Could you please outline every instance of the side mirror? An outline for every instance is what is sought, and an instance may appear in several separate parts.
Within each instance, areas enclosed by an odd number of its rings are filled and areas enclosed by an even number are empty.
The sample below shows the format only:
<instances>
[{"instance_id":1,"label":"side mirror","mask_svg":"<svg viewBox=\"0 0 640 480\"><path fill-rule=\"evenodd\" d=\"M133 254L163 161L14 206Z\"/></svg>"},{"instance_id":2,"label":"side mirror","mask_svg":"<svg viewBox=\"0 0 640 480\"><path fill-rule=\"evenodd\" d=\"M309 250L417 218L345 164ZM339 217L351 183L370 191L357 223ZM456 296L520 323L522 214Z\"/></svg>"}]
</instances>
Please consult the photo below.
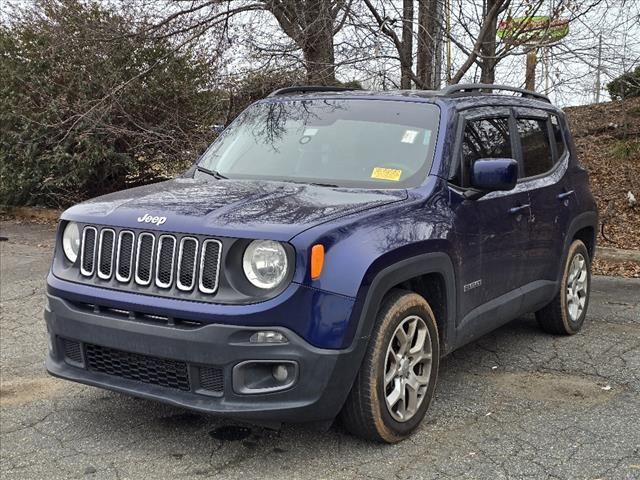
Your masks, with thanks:
<instances>
[{"instance_id":1,"label":"side mirror","mask_svg":"<svg viewBox=\"0 0 640 480\"><path fill-rule=\"evenodd\" d=\"M505 158L483 158L475 161L471 171L471 186L481 192L504 191L512 190L516 186L518 175L518 164L515 159Z\"/></svg>"}]
</instances>

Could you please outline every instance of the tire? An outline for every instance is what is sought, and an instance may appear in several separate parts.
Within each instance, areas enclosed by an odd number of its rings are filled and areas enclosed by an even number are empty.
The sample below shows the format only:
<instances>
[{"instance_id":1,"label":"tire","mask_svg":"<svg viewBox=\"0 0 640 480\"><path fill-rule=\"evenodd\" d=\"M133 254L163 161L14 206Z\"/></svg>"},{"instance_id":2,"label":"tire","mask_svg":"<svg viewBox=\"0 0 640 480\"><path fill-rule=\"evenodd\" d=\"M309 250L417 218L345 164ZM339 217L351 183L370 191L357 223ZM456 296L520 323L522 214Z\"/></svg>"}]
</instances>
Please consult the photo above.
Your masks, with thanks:
<instances>
[{"instance_id":1,"label":"tire","mask_svg":"<svg viewBox=\"0 0 640 480\"><path fill-rule=\"evenodd\" d=\"M536 317L541 328L547 333L565 335L572 335L580 331L583 325L587 312L590 294L591 280L591 263L588 251L583 242L579 240L574 240L569 248L558 293L552 302L536 313Z\"/></svg>"},{"instance_id":2,"label":"tire","mask_svg":"<svg viewBox=\"0 0 640 480\"><path fill-rule=\"evenodd\" d=\"M394 289L383 300L362 365L340 415L342 423L349 432L364 439L388 443L395 443L409 436L421 422L429 406L436 386L440 355L437 323L430 307L423 297L409 291ZM404 344L410 347L401 347L400 338L411 339ZM385 388L385 369L390 380ZM401 394L404 390L404 401Z\"/></svg>"}]
</instances>

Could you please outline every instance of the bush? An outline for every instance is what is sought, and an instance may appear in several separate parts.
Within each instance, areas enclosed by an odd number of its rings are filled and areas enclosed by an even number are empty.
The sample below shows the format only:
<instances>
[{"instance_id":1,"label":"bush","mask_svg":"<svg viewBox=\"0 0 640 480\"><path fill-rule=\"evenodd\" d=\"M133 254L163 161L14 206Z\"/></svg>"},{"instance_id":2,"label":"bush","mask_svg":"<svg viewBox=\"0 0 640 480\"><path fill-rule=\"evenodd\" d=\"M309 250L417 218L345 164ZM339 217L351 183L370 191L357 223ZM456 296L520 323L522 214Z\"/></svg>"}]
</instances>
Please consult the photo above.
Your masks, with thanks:
<instances>
[{"instance_id":1,"label":"bush","mask_svg":"<svg viewBox=\"0 0 640 480\"><path fill-rule=\"evenodd\" d=\"M97 4L70 0L43 0L18 15L12 22L0 26L0 198L0 204L19 205L65 206L90 197L165 177L185 167L212 138L210 126L226 113L226 102L212 93L210 61L185 48L177 50L169 40L138 34L140 26L132 20Z\"/></svg>"},{"instance_id":2,"label":"bush","mask_svg":"<svg viewBox=\"0 0 640 480\"><path fill-rule=\"evenodd\" d=\"M624 74L618 77L611 82L607 84L607 88L612 99L613 100L619 100L632 97L640 97L640 65L632 71Z\"/></svg>"}]
</instances>

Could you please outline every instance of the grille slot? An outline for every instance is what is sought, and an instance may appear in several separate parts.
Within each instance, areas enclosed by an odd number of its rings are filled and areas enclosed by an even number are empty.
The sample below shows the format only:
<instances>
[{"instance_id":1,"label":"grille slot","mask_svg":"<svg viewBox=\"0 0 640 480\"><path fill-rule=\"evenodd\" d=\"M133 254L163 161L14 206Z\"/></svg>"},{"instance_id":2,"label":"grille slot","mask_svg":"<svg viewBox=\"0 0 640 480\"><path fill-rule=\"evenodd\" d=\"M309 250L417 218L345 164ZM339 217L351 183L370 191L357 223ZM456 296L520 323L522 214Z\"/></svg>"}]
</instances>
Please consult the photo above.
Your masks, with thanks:
<instances>
[{"instance_id":1,"label":"grille slot","mask_svg":"<svg viewBox=\"0 0 640 480\"><path fill-rule=\"evenodd\" d=\"M145 286L150 284L151 280L153 265L153 255L155 242L155 238L151 233L144 232L139 235L138 239L136 259L136 266L135 279L136 283Z\"/></svg>"},{"instance_id":2,"label":"grille slot","mask_svg":"<svg viewBox=\"0 0 640 480\"><path fill-rule=\"evenodd\" d=\"M82 359L81 346L80 342L66 339L61 339L63 344L64 355L66 359L72 362L80 364L82 363Z\"/></svg>"},{"instance_id":3,"label":"grille slot","mask_svg":"<svg viewBox=\"0 0 640 480\"><path fill-rule=\"evenodd\" d=\"M96 227L87 227L83 230L81 260L81 274L85 276L89 276L93 275L95 266L95 252L97 232Z\"/></svg>"},{"instance_id":4,"label":"grille slot","mask_svg":"<svg viewBox=\"0 0 640 480\"><path fill-rule=\"evenodd\" d=\"M216 291L218 284L218 275L220 259L221 243L217 240L208 239L203 242L200 264L199 289L202 293L211 294Z\"/></svg>"},{"instance_id":5,"label":"grille slot","mask_svg":"<svg viewBox=\"0 0 640 480\"><path fill-rule=\"evenodd\" d=\"M115 244L115 232L111 229L102 229L100 233L98 251L98 277L105 280L110 278L112 274L114 254Z\"/></svg>"},{"instance_id":6,"label":"grille slot","mask_svg":"<svg viewBox=\"0 0 640 480\"><path fill-rule=\"evenodd\" d=\"M88 370L154 385L186 391L190 391L190 384L187 364L184 362L127 352L91 344L85 344L85 356Z\"/></svg>"},{"instance_id":7,"label":"grille slot","mask_svg":"<svg viewBox=\"0 0 640 480\"><path fill-rule=\"evenodd\" d=\"M134 232L122 230L118 237L118 246L116 258L116 279L120 282L126 283L130 280L133 268L134 238Z\"/></svg>"},{"instance_id":8,"label":"grille slot","mask_svg":"<svg viewBox=\"0 0 640 480\"><path fill-rule=\"evenodd\" d=\"M199 370L200 387L205 390L219 393L223 392L224 388L224 378L223 374L222 369L213 367L200 367Z\"/></svg>"},{"instance_id":9,"label":"grille slot","mask_svg":"<svg viewBox=\"0 0 640 480\"><path fill-rule=\"evenodd\" d=\"M178 257L178 275L176 284L179 290L188 291L192 290L195 284L196 274L196 259L198 247L198 240L191 237L186 237L181 240Z\"/></svg>"},{"instance_id":10,"label":"grille slot","mask_svg":"<svg viewBox=\"0 0 640 480\"><path fill-rule=\"evenodd\" d=\"M176 241L174 237L169 235L162 235L159 239L158 243L156 265L156 272L155 281L157 286L161 288L170 288L173 280L174 262L175 255Z\"/></svg>"}]
</instances>

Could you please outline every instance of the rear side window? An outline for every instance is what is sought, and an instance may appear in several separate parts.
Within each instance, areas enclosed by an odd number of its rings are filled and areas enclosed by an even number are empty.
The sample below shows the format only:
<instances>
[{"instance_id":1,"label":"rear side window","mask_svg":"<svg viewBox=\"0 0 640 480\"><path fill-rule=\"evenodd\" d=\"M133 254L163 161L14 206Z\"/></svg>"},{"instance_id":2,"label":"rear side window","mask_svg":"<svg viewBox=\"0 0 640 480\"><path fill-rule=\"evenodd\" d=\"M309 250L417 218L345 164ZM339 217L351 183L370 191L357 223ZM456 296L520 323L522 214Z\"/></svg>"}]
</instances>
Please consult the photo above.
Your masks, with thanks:
<instances>
[{"instance_id":1,"label":"rear side window","mask_svg":"<svg viewBox=\"0 0 640 480\"><path fill-rule=\"evenodd\" d=\"M508 117L502 118L494 118L469 121L466 124L462 146L463 162L465 168L471 167L475 161L481 158L513 158L509 133L509 126Z\"/></svg>"},{"instance_id":2,"label":"rear side window","mask_svg":"<svg viewBox=\"0 0 640 480\"><path fill-rule=\"evenodd\" d=\"M524 173L524 177L530 177L545 173L552 168L553 164L552 152L548 136L546 120L521 118L517 120L517 127L520 138L522 150L522 158Z\"/></svg>"},{"instance_id":3,"label":"rear side window","mask_svg":"<svg viewBox=\"0 0 640 480\"><path fill-rule=\"evenodd\" d=\"M562 157L566 149L563 136L562 129L561 129L558 117L552 114L550 117L554 139L556 146L556 148L558 159Z\"/></svg>"}]
</instances>

